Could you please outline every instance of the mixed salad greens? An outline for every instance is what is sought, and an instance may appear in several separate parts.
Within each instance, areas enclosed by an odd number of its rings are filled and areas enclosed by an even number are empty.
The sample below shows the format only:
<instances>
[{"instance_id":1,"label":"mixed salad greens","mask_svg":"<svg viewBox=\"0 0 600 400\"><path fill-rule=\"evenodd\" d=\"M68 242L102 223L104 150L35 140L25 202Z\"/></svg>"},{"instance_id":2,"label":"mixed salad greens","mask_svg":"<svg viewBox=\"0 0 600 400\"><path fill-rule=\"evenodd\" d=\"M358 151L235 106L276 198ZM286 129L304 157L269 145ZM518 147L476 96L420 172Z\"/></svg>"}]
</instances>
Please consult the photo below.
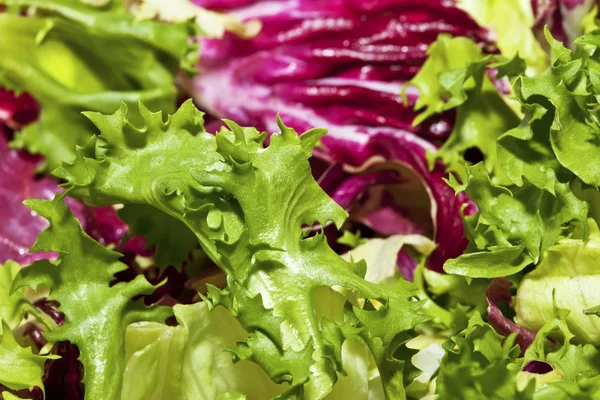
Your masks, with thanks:
<instances>
[{"instance_id":1,"label":"mixed salad greens","mask_svg":"<svg viewBox=\"0 0 600 400\"><path fill-rule=\"evenodd\" d=\"M0 0L0 216L0 335L0 396L5 399L476 399L600 399L600 29L595 2L587 0L368 0L177 0Z\"/></svg>"}]
</instances>

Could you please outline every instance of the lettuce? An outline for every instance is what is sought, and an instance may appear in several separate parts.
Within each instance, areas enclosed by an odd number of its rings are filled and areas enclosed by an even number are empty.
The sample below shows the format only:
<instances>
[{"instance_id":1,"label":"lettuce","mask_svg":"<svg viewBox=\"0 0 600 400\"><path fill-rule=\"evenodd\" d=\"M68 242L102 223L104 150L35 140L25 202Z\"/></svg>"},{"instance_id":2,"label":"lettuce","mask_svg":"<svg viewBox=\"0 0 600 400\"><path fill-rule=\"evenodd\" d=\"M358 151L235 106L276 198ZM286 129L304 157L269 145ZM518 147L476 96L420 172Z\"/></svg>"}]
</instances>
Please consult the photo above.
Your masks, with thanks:
<instances>
[{"instance_id":1,"label":"lettuce","mask_svg":"<svg viewBox=\"0 0 600 400\"><path fill-rule=\"evenodd\" d=\"M406 332L427 318L417 312L421 304L413 299L415 288L409 283L401 280L390 286L375 285L364 280L365 263L347 263L330 249L322 234L305 238L301 227L331 221L338 227L348 215L324 193L312 176L308 161L313 147L325 132L319 128L300 135L279 121L281 134L271 136L269 147L264 147L265 134L228 122L231 130L223 129L214 136L204 132L202 114L188 101L165 122L160 113L152 113L140 105L145 122L140 128L129 122L125 105L114 115L87 114L100 130L101 134L78 152L76 161L57 170L57 174L68 182L64 184L70 195L84 197L93 204L130 203L145 204L180 220L195 234L206 253L227 275L228 288L222 291L210 287L205 301L210 307L223 306L235 316L250 336L233 351L237 360L250 360L259 364L276 383L289 383L286 394L320 398L330 392L344 368L341 353L345 339L350 338L365 346L374 357L387 396L400 397L404 396L403 371L405 361L394 356L411 336ZM340 323L325 318L319 320L313 305L314 292L320 287L343 287L355 293L363 307L347 303Z\"/></svg>"},{"instance_id":2,"label":"lettuce","mask_svg":"<svg viewBox=\"0 0 600 400\"><path fill-rule=\"evenodd\" d=\"M161 399L168 397L179 399L218 399L227 393L243 393L249 398L271 398L286 389L288 385L276 385L258 365L249 361L243 361L234 364L230 352L226 351L247 338L247 333L231 313L223 307L217 307L211 311L208 303L203 302L190 305L176 305L173 310L180 326L170 326L154 323L138 323L128 327L126 344L128 361L124 377L125 384L121 394L121 399Z\"/></svg>"},{"instance_id":3,"label":"lettuce","mask_svg":"<svg viewBox=\"0 0 600 400\"><path fill-rule=\"evenodd\" d=\"M453 111L431 118L416 125L411 124L418 115L411 109L419 93L411 89L406 94L409 105L404 104L400 91L422 66L427 56L427 47L441 34L470 37L487 50L494 51L488 32L479 26L452 2L374 1L364 4L360 2L258 1L249 6L247 2L226 3L209 1L198 4L228 11L247 20L255 19L262 22L262 31L250 41L227 35L218 40L201 40L203 52L199 65L200 72L191 82L193 97L207 112L271 132L276 130L275 117L277 113L292 127L299 131L315 126L327 128L330 132L315 150L315 156L331 168L328 175L320 179L328 193L349 212L351 220L364 225L382 235L418 233L434 239L439 245L427 266L441 272L444 261L462 254L467 243L463 240L460 208L468 201L464 195L456 199L443 181L444 171L441 165L432 174L426 167L425 152L435 150L437 142L446 139L454 122ZM206 126L209 132L219 129L217 123ZM385 177L394 173L399 177L390 181ZM341 168L346 173L336 176Z\"/></svg>"},{"instance_id":4,"label":"lettuce","mask_svg":"<svg viewBox=\"0 0 600 400\"><path fill-rule=\"evenodd\" d=\"M131 105L143 100L149 107L167 112L174 110L176 91L174 84L175 74L182 65L189 69L197 56L194 45L188 42L195 29L189 24L166 24L151 20L138 22L122 6L107 8L96 8L77 1L61 0L2 0L8 7L6 12L0 14L0 50L4 56L0 62L0 85L29 92L41 105L40 120L18 133L13 144L25 148L31 153L44 155L47 169L52 170L64 161L73 161L75 145L84 145L93 133L93 128L80 113L85 110L113 112L123 100ZM34 11L31 16L25 16L20 12L27 7Z\"/></svg>"},{"instance_id":5,"label":"lettuce","mask_svg":"<svg viewBox=\"0 0 600 400\"><path fill-rule=\"evenodd\" d=\"M496 35L497 46L504 56L511 58L516 55L522 57L533 72L538 72L543 70L547 67L548 57L534 33L533 28L536 23L532 4L537 1L525 0L494 0L488 1L466 0L458 0L459 7L468 12L480 25L493 28Z\"/></svg>"},{"instance_id":6,"label":"lettuce","mask_svg":"<svg viewBox=\"0 0 600 400\"><path fill-rule=\"evenodd\" d=\"M0 202L3 206L0 210L0 217L4 222L0 228L0 235L3 239L0 243L0 262L11 260L26 265L38 259L49 256L43 253L29 254L28 250L33 244L37 235L48 225L44 219L32 213L21 203L28 198L33 197L51 199L59 188L57 182L50 177L36 177L35 171L41 163L39 158L9 148L7 141L8 129L18 129L36 119L38 109L37 105L30 96L25 95L17 96L13 93L0 89ZM84 210L81 204L69 199L68 204L81 220L84 220Z\"/></svg>"},{"instance_id":7,"label":"lettuce","mask_svg":"<svg viewBox=\"0 0 600 400\"><path fill-rule=\"evenodd\" d=\"M599 43L597 30L576 40L576 51L570 51L548 34L547 40L551 47L552 65L545 71L533 77L520 76L514 80L513 91L525 115L521 123L498 137L495 146L488 147L496 153L496 158L488 157L485 163L468 167L465 174L459 173L459 178L451 177L450 182L458 192L464 191L477 205L479 213L464 218L469 245L465 254L445 263L444 271L474 277L500 277L517 273L530 264L539 262L546 250L564 236L569 236L577 226L583 226L583 238L587 235L587 218L590 212L590 203L581 198L580 188L585 187L585 199L594 198L599 181L594 160L598 157L598 147L594 142L598 129L596 118L596 50ZM452 90L447 104L478 96L478 91L466 96L459 90ZM515 73L511 62L498 65L499 71ZM480 143L493 141L493 137L478 134L473 138ZM445 76L450 76L455 72L449 71L439 75L442 83ZM476 62L467 66L466 70L475 68ZM454 152L448 156L460 159Z\"/></svg>"},{"instance_id":8,"label":"lettuce","mask_svg":"<svg viewBox=\"0 0 600 400\"><path fill-rule=\"evenodd\" d=\"M600 346L600 319L593 315L588 315L583 311L600 303L600 293L596 290L600 277L597 270L596 261L600 255L600 233L594 220L589 220L590 236L584 241L577 239L564 239L548 249L546 256L534 270L524 276L519 285L516 298L516 304L517 322L526 328L537 331L549 320L554 317L556 307L572 311L564 320L578 342L591 343Z\"/></svg>"},{"instance_id":9,"label":"lettuce","mask_svg":"<svg viewBox=\"0 0 600 400\"><path fill-rule=\"evenodd\" d=\"M180 325L175 327L152 323L133 324L129 327L127 345L129 361L124 379L125 383L121 399L161 399L167 396L180 399L218 399L228 395L242 395L249 399L273 398L288 388L287 384L275 384L258 364L248 361L233 362L231 353L227 350L235 347L237 343L246 339L248 334L229 311L219 305L211 311L208 304L204 302L191 305L178 305L173 308ZM326 398L331 400L351 397L358 398L384 398L380 382L370 380L369 354L363 346L347 338L342 346L341 357L346 373L339 376L338 381ZM317 308L337 306L341 312L344 301L343 296L332 291L320 291L316 296Z\"/></svg>"},{"instance_id":10,"label":"lettuce","mask_svg":"<svg viewBox=\"0 0 600 400\"><path fill-rule=\"evenodd\" d=\"M419 123L441 112L456 109L456 120L449 138L435 153L434 159L439 159L456 172L460 170L465 159L466 152L477 148L482 154L487 171L494 174L494 179L503 181L503 175L497 161L496 141L502 134L518 125L519 119L499 91L496 85L505 85L504 81L490 80L490 63L498 64L497 78L501 78L505 74L515 75L525 69L519 57L510 61L503 57L485 55L475 43L466 38L454 38L441 34L428 50L429 57L419 72L409 83L419 90L420 95L415 104L415 110L423 110L412 123Z\"/></svg>"},{"instance_id":11,"label":"lettuce","mask_svg":"<svg viewBox=\"0 0 600 400\"><path fill-rule=\"evenodd\" d=\"M567 321L570 311L563 309L557 308L554 316L549 319L539 331L535 340L525 353L525 362L536 360L544 361L557 370L564 381L569 382L583 383L598 376L600 372L600 350L592 344L575 344L575 336L569 328Z\"/></svg>"},{"instance_id":12,"label":"lettuce","mask_svg":"<svg viewBox=\"0 0 600 400\"><path fill-rule=\"evenodd\" d=\"M188 305L176 305L173 310L180 326L172 327L155 323L140 323L129 326L127 333L127 352L128 364L123 382L132 382L123 387L122 398L130 399L163 398L168 395L175 398L214 399L233 393L241 393L249 399L271 398L289 388L287 384L275 385L257 364L246 361L233 363L231 353L227 351L246 338L248 333L228 310L220 306L210 309L207 302ZM384 399L378 372L367 350L358 343L348 338L342 345L342 361L345 371L326 398L332 400L350 397L365 399ZM353 261L365 260L367 267L365 278L369 282L391 285L399 279L395 256L404 244L414 246L426 253L431 251L433 243L422 237L397 235L386 239L372 239L343 256L346 260ZM344 295L328 288L318 288L314 294L315 309L321 318L329 318L339 323L343 321L342 309L346 300Z\"/></svg>"},{"instance_id":13,"label":"lettuce","mask_svg":"<svg viewBox=\"0 0 600 400\"><path fill-rule=\"evenodd\" d=\"M12 284L13 292L27 285L35 289L41 284L51 289L48 299L59 302L59 310L65 314L65 322L43 334L46 339L52 341L68 341L78 346L84 371L85 398L102 399L115 399L120 392L125 364L124 344L126 327L131 323L142 320L163 322L171 313L170 309L162 307L147 308L140 301L132 302L132 298L138 295L151 293L154 288L142 275L130 282L108 286L114 279L114 274L127 267L118 261L119 254L109 250L85 234L76 218L71 214L63 199L58 195L54 200L29 200L25 203L35 212L49 220L50 226L39 235L31 251L55 251L61 255L57 261L39 260L21 271Z\"/></svg>"},{"instance_id":14,"label":"lettuce","mask_svg":"<svg viewBox=\"0 0 600 400\"><path fill-rule=\"evenodd\" d=\"M54 358L56 356L42 356L34 354L31 348L23 348L16 340L8 324L3 319L2 324L2 334L0 346L0 381L4 387L14 390L31 389L35 387L43 388L42 379L44 372L44 364L47 359Z\"/></svg>"},{"instance_id":15,"label":"lettuce","mask_svg":"<svg viewBox=\"0 0 600 400\"><path fill-rule=\"evenodd\" d=\"M514 346L514 334L502 342L503 337L497 334L492 327L484 322L479 314L475 314L469 321L468 328L444 344L446 354L441 362L439 375L437 379L436 393L442 398L455 399L467 399L488 398L492 399L513 398L530 398L527 394L533 392L533 388L530 384L524 390L520 390L515 383L521 361L515 360L519 352L518 346Z\"/></svg>"}]
</instances>

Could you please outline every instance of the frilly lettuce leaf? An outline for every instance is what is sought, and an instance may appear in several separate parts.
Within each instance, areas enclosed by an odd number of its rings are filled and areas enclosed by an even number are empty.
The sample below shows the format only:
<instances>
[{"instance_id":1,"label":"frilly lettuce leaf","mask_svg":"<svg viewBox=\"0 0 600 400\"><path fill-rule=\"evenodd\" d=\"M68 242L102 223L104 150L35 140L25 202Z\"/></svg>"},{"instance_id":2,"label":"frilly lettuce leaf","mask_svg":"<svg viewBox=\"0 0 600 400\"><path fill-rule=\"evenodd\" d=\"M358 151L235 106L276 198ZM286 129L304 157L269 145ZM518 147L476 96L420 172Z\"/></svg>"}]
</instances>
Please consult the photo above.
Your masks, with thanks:
<instances>
[{"instance_id":1,"label":"frilly lettuce leaf","mask_svg":"<svg viewBox=\"0 0 600 400\"><path fill-rule=\"evenodd\" d=\"M600 130L597 108L600 84L597 75L600 30L578 38L575 51L569 50L546 33L551 48L552 64L546 71L533 77L519 76L514 83L513 90L522 107L524 118L520 125L502 135L497 141L497 163L507 182L495 183L494 173L489 173L480 165L470 167L464 184L451 179L451 184L459 191L466 191L479 207L479 213L465 218L470 244L466 254L448 262L445 271L472 276L506 276L521 271L528 263L538 263L550 246L563 237L571 235L575 226L583 227L582 239L588 237L587 215L596 216L594 199L597 198L600 172L597 161L600 151L597 141Z\"/></svg>"},{"instance_id":2,"label":"frilly lettuce leaf","mask_svg":"<svg viewBox=\"0 0 600 400\"><path fill-rule=\"evenodd\" d=\"M180 325L175 327L154 323L133 324L128 328L127 341L127 366L121 399L162 399L166 397L181 399L218 399L228 395L238 394L248 399L264 399L277 396L288 388L287 384L276 385L258 364L248 361L234 363L230 349L247 338L248 333L228 310L220 306L210 310L208 304L204 302L191 305L175 305L174 312ZM374 379L370 380L371 369L369 364L370 358L366 348L351 340L347 340L343 343L341 356L346 370L346 375L340 375L337 383L326 398L332 400L351 398L360 399L384 399L381 384L376 373ZM343 309L344 297L330 290L317 293L315 297L321 311L325 307L338 308L338 315Z\"/></svg>"},{"instance_id":3,"label":"frilly lettuce leaf","mask_svg":"<svg viewBox=\"0 0 600 400\"><path fill-rule=\"evenodd\" d=\"M161 399L167 396L180 399L216 399L227 394L240 393L250 400L274 397L288 388L288 384L276 385L258 365L247 361L233 362L231 353L226 350L247 338L248 333L228 310L220 306L210 310L206 302L190 305L175 305L174 313L180 326L174 327L156 323L141 323L130 325L127 332L127 353L128 365L124 376L123 399ZM342 344L341 357L347 375L339 375L338 381L326 398L330 400L351 398L358 399L384 399L381 379L366 348L353 340L348 339ZM400 279L396 262L397 252L405 245L413 246L425 253L431 252L435 244L428 239L418 235L396 235L386 239L372 239L343 256L350 261L366 260L367 268L365 279L373 283L390 284ZM343 324L344 295L324 287L316 290L314 295L315 309L322 322L324 317ZM421 364L431 368L428 360L421 360Z\"/></svg>"},{"instance_id":4,"label":"frilly lettuce leaf","mask_svg":"<svg viewBox=\"0 0 600 400\"><path fill-rule=\"evenodd\" d=\"M467 183L464 187L454 186L459 190L464 190L478 206L480 212L464 218L467 235L470 240L466 253L447 262L444 266L445 272L474 277L484 277L488 278L512 275L520 271L530 263L537 263L546 250L560 238L573 221L587 227L588 204L575 196L567 183L557 183L554 194L526 182L520 187L516 185L508 187L493 184L481 163L468 169L469 175Z\"/></svg>"},{"instance_id":5,"label":"frilly lettuce leaf","mask_svg":"<svg viewBox=\"0 0 600 400\"><path fill-rule=\"evenodd\" d=\"M600 319L593 315L588 315L583 311L600 304L600 293L598 289L600 282L600 271L597 266L600 258L600 232L595 221L590 218L589 223L590 229L590 236L584 241L577 239L564 239L555 245L549 248L546 255L535 269L524 276L517 291L515 308L517 322L525 328L536 331L542 328L546 322L554 319L556 307L572 311L565 318L565 322L577 342L590 343L600 346Z\"/></svg>"},{"instance_id":6,"label":"frilly lettuce leaf","mask_svg":"<svg viewBox=\"0 0 600 400\"><path fill-rule=\"evenodd\" d=\"M476 43L467 38L458 37L454 38L443 34L429 47L427 60L419 72L409 83L417 87L420 94L415 106L415 110L424 109L412 123L417 125L432 115L456 108L457 112L456 120L450 137L431 158L441 160L454 171L463 173L464 154L468 150L475 148L479 149L485 157L484 162L488 172L495 172L494 180L502 180L502 171L498 168L495 142L500 135L518 124L518 117L500 94L497 88L487 75L487 70L491 63L501 64L499 67L503 74L516 75L524 69L523 61L517 58L510 61L498 56L484 55Z\"/></svg>"},{"instance_id":7,"label":"frilly lettuce leaf","mask_svg":"<svg viewBox=\"0 0 600 400\"><path fill-rule=\"evenodd\" d=\"M532 125L534 139L538 137L540 141L545 142L549 139L549 146L554 156L562 167L574 174L583 182L598 188L600 184L600 167L595 161L600 155L600 147L597 143L597 136L600 131L597 116L597 96L600 91L600 83L598 79L596 54L600 41L600 31L597 30L576 40L576 50L573 52L567 49L546 31L546 36L550 45L552 66L544 72L533 77L520 77L515 84L515 92L525 108L526 119L544 115L547 119L543 118L537 126ZM516 153L518 149L503 145L508 152ZM524 172L523 176L529 178L529 174Z\"/></svg>"},{"instance_id":8,"label":"frilly lettuce leaf","mask_svg":"<svg viewBox=\"0 0 600 400\"><path fill-rule=\"evenodd\" d=\"M404 398L403 365L403 345L410 337L408 331L427 318L418 313L421 303L413 300L416 288L408 282L401 280L390 286L375 285L364 280L365 263L347 263L330 248L321 233L307 238L302 227L332 222L339 227L347 216L346 212L324 193L312 176L308 160L316 143L326 132L317 128L300 135L279 121L281 133L271 136L269 147L263 145L266 134L228 122L230 130L224 128L214 136L204 132L202 115L189 100L165 122L160 113L152 113L142 106L139 111L146 121L137 127L128 120L125 105L114 115L86 114L102 133L79 151L75 163L62 166L56 173L67 181L65 187L71 195L83 197L92 204L132 203L149 205L182 221L196 236L205 252L227 275L228 287L226 291L210 290L205 302L213 306L222 305L236 317L250 336L234 350L236 359L256 361L276 383L288 382L289 388L282 397L322 398L331 391L343 367L341 353L343 342L349 338L366 345L376 361L387 397ZM353 293L365 306L360 309L357 304L345 303L343 322L336 323L328 319L319 320L313 304L314 293L319 287L342 287Z\"/></svg>"},{"instance_id":9,"label":"frilly lettuce leaf","mask_svg":"<svg viewBox=\"0 0 600 400\"><path fill-rule=\"evenodd\" d=\"M569 315L574 312L556 307L555 313L539 331L534 341L525 353L525 362L532 360L539 360L547 362L559 371L565 382L581 382L600 375L600 350L590 343L582 344L576 344L576 336L571 330L568 321Z\"/></svg>"},{"instance_id":10,"label":"frilly lettuce leaf","mask_svg":"<svg viewBox=\"0 0 600 400\"><path fill-rule=\"evenodd\" d=\"M459 334L453 337L444 344L446 354L442 360L437 379L436 392L442 399L502 399L506 398L517 399L531 398L534 387L530 384L522 390L517 389L516 377L522 363L517 359L519 352L518 346L514 346L515 335L506 338L496 333L493 327L483 321L478 313L469 320L468 328Z\"/></svg>"},{"instance_id":11,"label":"frilly lettuce leaf","mask_svg":"<svg viewBox=\"0 0 600 400\"><path fill-rule=\"evenodd\" d=\"M551 319L538 333L535 340L525 353L524 357L519 357L519 347L514 345L515 334L505 338L495 332L492 326L483 322L478 313L470 319L468 328L445 343L446 354L442 360L436 382L436 394L442 399L501 399L506 398L527 400L574 399L587 399L596 398L600 388L598 378L600 363L600 351L591 344L579 345L571 343L574 337L564 320L570 311L557 309L556 317ZM554 370L547 372L529 373L523 367L533 361L542 362L551 366Z\"/></svg>"},{"instance_id":12,"label":"frilly lettuce leaf","mask_svg":"<svg viewBox=\"0 0 600 400\"><path fill-rule=\"evenodd\" d=\"M188 41L196 30L191 23L169 24L151 20L138 22L123 7L99 8L68 0L0 0L15 12L0 13L0 51L3 55L0 64L1 84L29 92L42 106L39 121L18 133L13 144L35 154L40 153L46 157L47 169L52 170L64 161L73 161L75 145L84 145L93 134L93 127L80 113L85 110L114 112L123 101L131 105L143 100L151 109L174 111L176 98L175 75L181 66L190 69L197 61L197 48ZM29 16L22 15L21 8L30 7Z\"/></svg>"},{"instance_id":13,"label":"frilly lettuce leaf","mask_svg":"<svg viewBox=\"0 0 600 400\"><path fill-rule=\"evenodd\" d=\"M65 323L43 334L48 341L68 341L78 346L81 354L79 358L84 367L85 399L116 399L120 393L123 373L125 366L125 331L129 324L138 321L163 321L172 313L167 307L145 307L141 301L131 302L132 297L152 293L155 288L141 275L129 283L122 282L110 287L116 273L128 267L118 261L120 254L110 251L83 232L79 222L71 213L61 197L57 196L54 200L27 200L26 205L50 222L50 226L39 235L31 251L54 251L60 254L59 261L40 260L21 270L13 283L12 290L16 291L26 285L36 289L41 283L51 289L49 299L60 303L59 311L65 314Z\"/></svg>"}]
</instances>

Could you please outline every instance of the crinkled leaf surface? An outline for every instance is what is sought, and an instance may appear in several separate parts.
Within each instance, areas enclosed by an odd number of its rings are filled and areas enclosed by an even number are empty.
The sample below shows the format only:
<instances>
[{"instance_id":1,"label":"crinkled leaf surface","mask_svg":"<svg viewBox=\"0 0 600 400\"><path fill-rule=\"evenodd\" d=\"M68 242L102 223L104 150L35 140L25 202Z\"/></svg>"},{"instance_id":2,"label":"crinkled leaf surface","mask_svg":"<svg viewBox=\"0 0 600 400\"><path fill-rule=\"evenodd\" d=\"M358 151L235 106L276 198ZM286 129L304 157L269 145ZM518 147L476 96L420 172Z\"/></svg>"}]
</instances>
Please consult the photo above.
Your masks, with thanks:
<instances>
[{"instance_id":1,"label":"crinkled leaf surface","mask_svg":"<svg viewBox=\"0 0 600 400\"><path fill-rule=\"evenodd\" d=\"M511 275L521 270L530 263L537 263L546 250L563 235L563 230L573 222L577 222L587 228L588 204L575 196L567 183L557 183L555 195L525 182L521 188L515 185L508 187L492 184L489 176L485 170L483 164L479 164L469 169L468 183L463 189L479 207L479 213L465 217L466 232L470 240L466 253L447 262L444 267L445 272L474 277L498 277Z\"/></svg>"},{"instance_id":2,"label":"crinkled leaf surface","mask_svg":"<svg viewBox=\"0 0 600 400\"><path fill-rule=\"evenodd\" d=\"M590 200L596 197L599 173L597 160L600 156L598 142L600 131L597 109L600 81L596 72L600 31L595 31L578 39L576 48L573 53L546 33L552 55L552 65L545 71L533 77L521 76L515 80L513 90L522 107L524 118L521 124L502 135L497 141L497 161L505 179L502 184L494 183L495 173L487 174L482 166L471 167L463 185L451 179L453 186L460 191L465 190L478 206L480 213L464 218L470 243L466 254L448 262L445 271L472 276L506 276L517 272L530 263L538 263L548 248L564 236L569 236L575 227L583 226L583 240L588 234L587 217L590 211ZM585 195L581 196L582 183L586 185Z\"/></svg>"},{"instance_id":3,"label":"crinkled leaf surface","mask_svg":"<svg viewBox=\"0 0 600 400\"><path fill-rule=\"evenodd\" d=\"M525 362L532 360L541 360L550 364L560 372L566 382L582 382L587 379L597 377L600 373L600 350L590 343L576 344L576 337L570 328L567 319L572 312L564 309L557 308L554 316L548 319L546 324L540 329L534 341L525 354Z\"/></svg>"},{"instance_id":4,"label":"crinkled leaf surface","mask_svg":"<svg viewBox=\"0 0 600 400\"><path fill-rule=\"evenodd\" d=\"M155 323L145 323L133 324L128 328L127 345L128 364L125 374L122 399L162 399L166 397L181 399L216 399L229 394L238 393L248 399L264 399L272 397L284 391L289 385L276 385L257 364L249 361L240 361L234 364L230 350L238 342L246 339L248 334L229 311L219 306L209 310L209 303L204 302L191 305L175 305L174 312L180 326L173 327ZM379 376L371 370L369 353L364 346L351 340L346 340L341 349L346 375L340 375L338 382L327 396L327 400L358 399L384 399ZM328 288L315 294L315 301L321 319L343 317L344 296Z\"/></svg>"},{"instance_id":5,"label":"crinkled leaf surface","mask_svg":"<svg viewBox=\"0 0 600 400\"><path fill-rule=\"evenodd\" d=\"M218 398L228 392L242 392L250 399L270 398L284 390L287 385L279 386L273 383L265 372L255 363L244 361L234 364L231 353L226 349L246 339L247 334L230 312L222 307L217 307L210 311L207 302L190 305L178 305L174 307L174 313L180 325L174 327L156 323L142 323L130 325L127 334L127 357L128 361L121 398L131 400L153 399L157 400L167 398L208 400Z\"/></svg>"},{"instance_id":6,"label":"crinkled leaf surface","mask_svg":"<svg viewBox=\"0 0 600 400\"><path fill-rule=\"evenodd\" d=\"M120 255L107 249L83 232L79 223L71 213L61 197L57 196L54 200L27 200L26 205L50 222L50 226L39 235L32 251L54 251L60 254L59 260L53 263L46 260L41 260L22 270L13 283L13 291L28 285L34 289L42 283L50 288L49 299L60 302L59 310L65 314L65 323L43 334L50 341L69 341L78 346L81 354L79 358L84 367L85 399L115 399L120 393L125 362L125 330L130 323L145 320L161 322L171 314L170 309L162 307L145 307L143 303L130 301L137 295L150 294L155 288L141 275L129 283L122 282L110 287L114 274L128 267L118 261Z\"/></svg>"},{"instance_id":7,"label":"crinkled leaf surface","mask_svg":"<svg viewBox=\"0 0 600 400\"><path fill-rule=\"evenodd\" d=\"M502 173L497 164L495 140L501 135L518 124L518 118L503 98L486 73L492 60L507 62L501 58L485 55L474 42L466 38L453 38L447 35L440 35L428 50L429 57L417 75L409 82L419 89L420 96L415 104L415 110L425 108L414 121L414 125L433 115L456 108L457 116L450 137L435 154L435 159L440 159L453 170L461 170L465 151L475 148L480 150L485 156L484 161L488 172L496 171L495 178L502 179ZM518 63L519 59L515 59L512 64L517 67L511 76L522 70Z\"/></svg>"},{"instance_id":8,"label":"crinkled leaf surface","mask_svg":"<svg viewBox=\"0 0 600 400\"><path fill-rule=\"evenodd\" d=\"M139 106L146 123L138 127L128 121L126 106L113 115L87 114L102 133L79 152L75 162L58 170L57 174L67 180L66 187L72 195L84 197L93 204L130 203L150 205L182 221L195 233L204 250L228 276L228 294L212 291L207 299L212 305L221 304L231 311L251 336L235 350L236 358L257 361L276 383L288 382L289 388L283 397L300 396L322 398L330 392L342 367L339 351L346 337L361 338L366 342L378 365L387 397L404 398L401 361L393 356L405 340L406 332L426 319L417 312L421 304L411 299L415 292L414 286L403 280L389 286L378 286L364 280L364 264L350 264L330 249L322 234L305 238L302 227L331 221L339 227L347 216L346 212L324 193L312 176L308 160L314 146L325 132L317 129L300 135L278 122L282 133L273 135L267 148L263 146L265 134L228 122L231 130L224 128L214 136L204 132L202 115L189 100L165 123L160 115ZM340 286L354 292L360 298L377 301L378 308L360 309L347 303L345 310L347 323L320 325L312 301L314 290L324 287Z\"/></svg>"},{"instance_id":9,"label":"crinkled leaf surface","mask_svg":"<svg viewBox=\"0 0 600 400\"><path fill-rule=\"evenodd\" d=\"M483 321L478 313L469 320L469 327L448 341L444 346L446 354L442 360L437 381L436 393L443 399L480 399L529 398L516 387L516 376L521 367L516 359L519 353L518 347L513 347L514 341L514 336L503 342L504 338L495 332L493 327ZM534 387L529 386L524 391L531 393Z\"/></svg>"}]
</instances>

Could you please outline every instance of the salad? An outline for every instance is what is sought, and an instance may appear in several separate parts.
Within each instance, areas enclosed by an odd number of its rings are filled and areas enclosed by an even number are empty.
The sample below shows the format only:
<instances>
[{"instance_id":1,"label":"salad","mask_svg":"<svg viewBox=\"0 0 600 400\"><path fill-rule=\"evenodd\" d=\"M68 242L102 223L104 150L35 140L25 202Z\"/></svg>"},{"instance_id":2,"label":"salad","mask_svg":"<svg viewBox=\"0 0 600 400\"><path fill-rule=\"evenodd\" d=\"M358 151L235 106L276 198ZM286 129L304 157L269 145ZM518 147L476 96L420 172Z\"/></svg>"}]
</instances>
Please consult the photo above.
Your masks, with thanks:
<instances>
[{"instance_id":1,"label":"salad","mask_svg":"<svg viewBox=\"0 0 600 400\"><path fill-rule=\"evenodd\" d=\"M594 0L326 0L0 0L0 270L0 396L4 399L134 400L143 399L261 400L266 399L524 399L600 399L600 21Z\"/></svg>"}]
</instances>

